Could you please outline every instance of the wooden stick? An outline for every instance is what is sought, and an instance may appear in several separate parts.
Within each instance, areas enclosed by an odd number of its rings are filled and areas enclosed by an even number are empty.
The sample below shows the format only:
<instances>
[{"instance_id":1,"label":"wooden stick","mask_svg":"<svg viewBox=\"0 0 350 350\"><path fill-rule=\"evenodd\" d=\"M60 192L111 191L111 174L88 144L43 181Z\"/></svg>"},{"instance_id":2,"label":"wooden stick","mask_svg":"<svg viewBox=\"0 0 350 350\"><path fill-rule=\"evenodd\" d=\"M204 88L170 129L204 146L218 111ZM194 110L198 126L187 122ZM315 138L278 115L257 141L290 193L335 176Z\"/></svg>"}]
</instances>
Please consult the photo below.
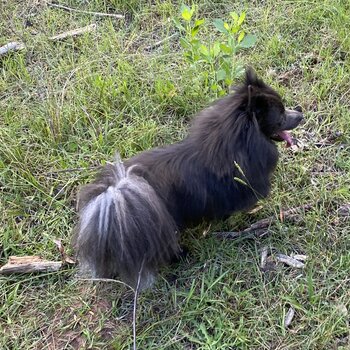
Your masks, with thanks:
<instances>
[{"instance_id":1,"label":"wooden stick","mask_svg":"<svg viewBox=\"0 0 350 350\"><path fill-rule=\"evenodd\" d=\"M87 171L91 170L98 169L102 168L104 166L98 165L94 166L77 168L72 168L53 170L42 174L45 176L56 175L56 174L65 173L78 172Z\"/></svg>"},{"instance_id":2,"label":"wooden stick","mask_svg":"<svg viewBox=\"0 0 350 350\"><path fill-rule=\"evenodd\" d=\"M137 304L138 296L140 289L141 284L141 280L145 258L143 258L140 269L138 275L138 277L136 287L134 291L134 298L133 317L133 350L137 350L136 339L136 318Z\"/></svg>"},{"instance_id":3,"label":"wooden stick","mask_svg":"<svg viewBox=\"0 0 350 350\"><path fill-rule=\"evenodd\" d=\"M6 264L0 268L0 274L7 275L12 274L40 272L47 272L58 271L62 266L62 262L58 261L50 261L44 260L37 256L22 256L24 257L11 256L7 264Z\"/></svg>"},{"instance_id":4,"label":"wooden stick","mask_svg":"<svg viewBox=\"0 0 350 350\"><path fill-rule=\"evenodd\" d=\"M23 43L19 42L10 42L10 43L3 45L5 46L0 47L0 56L2 56L6 54L11 51L16 51L20 50L25 49L25 45Z\"/></svg>"},{"instance_id":5,"label":"wooden stick","mask_svg":"<svg viewBox=\"0 0 350 350\"><path fill-rule=\"evenodd\" d=\"M306 265L302 262L298 260L284 254L277 254L276 256L276 260L289 266L296 268L304 268L305 266Z\"/></svg>"},{"instance_id":6,"label":"wooden stick","mask_svg":"<svg viewBox=\"0 0 350 350\"><path fill-rule=\"evenodd\" d=\"M179 33L176 33L159 41L155 43L144 48L144 50L149 51L150 51L158 47L167 41L168 41L173 38L179 35L177 34Z\"/></svg>"},{"instance_id":7,"label":"wooden stick","mask_svg":"<svg viewBox=\"0 0 350 350\"><path fill-rule=\"evenodd\" d=\"M213 234L218 236L219 238L228 239L235 239L240 238L244 239L246 238L261 237L267 234L267 229L273 222L277 221L276 216L272 216L260 220L254 223L249 227L241 231L233 232L214 232ZM289 221L298 222L302 220L301 216L297 212L302 210L307 211L313 207L309 204L307 204L299 207L292 208L283 212L282 219Z\"/></svg>"},{"instance_id":8,"label":"wooden stick","mask_svg":"<svg viewBox=\"0 0 350 350\"><path fill-rule=\"evenodd\" d=\"M96 24L90 24L90 25L65 32L62 33L48 38L50 39L48 40L56 41L64 39L68 37L77 36L83 34L87 32L91 32L97 28ZM6 54L11 51L16 51L20 50L25 49L25 44L20 42L11 42L1 47L0 48L0 57Z\"/></svg>"},{"instance_id":9,"label":"wooden stick","mask_svg":"<svg viewBox=\"0 0 350 350\"><path fill-rule=\"evenodd\" d=\"M269 225L265 227L260 229L251 229L251 227L248 228L244 230L235 232L236 231L214 232L212 233L221 239L232 239L230 240L239 239L240 239L260 238L264 236L268 233L266 229Z\"/></svg>"},{"instance_id":10,"label":"wooden stick","mask_svg":"<svg viewBox=\"0 0 350 350\"><path fill-rule=\"evenodd\" d=\"M110 282L117 283L123 285L128 288L134 291L133 287L132 287L126 283L120 280L118 280L107 278L78 278L78 281L82 281L99 282Z\"/></svg>"},{"instance_id":11,"label":"wooden stick","mask_svg":"<svg viewBox=\"0 0 350 350\"><path fill-rule=\"evenodd\" d=\"M68 7L63 5L51 3L48 3L48 7L49 6L61 9L72 12L76 12L88 14L97 16L112 17L119 19L124 19L125 17L124 15L118 14L114 14L106 13L96 12L81 10L73 8Z\"/></svg>"},{"instance_id":12,"label":"wooden stick","mask_svg":"<svg viewBox=\"0 0 350 350\"><path fill-rule=\"evenodd\" d=\"M79 28L65 32L62 33L51 37L49 39L53 41L61 40L67 38L67 37L71 37L83 34L94 30L98 27L94 23L87 26L80 28Z\"/></svg>"},{"instance_id":13,"label":"wooden stick","mask_svg":"<svg viewBox=\"0 0 350 350\"><path fill-rule=\"evenodd\" d=\"M268 252L269 248L266 246L264 247L263 248L261 253L261 257L260 268L263 269L264 269L266 265L267 255L268 257Z\"/></svg>"},{"instance_id":14,"label":"wooden stick","mask_svg":"<svg viewBox=\"0 0 350 350\"><path fill-rule=\"evenodd\" d=\"M287 328L289 327L294 317L295 313L295 312L294 308L290 307L285 317L284 322L284 327Z\"/></svg>"}]
</instances>

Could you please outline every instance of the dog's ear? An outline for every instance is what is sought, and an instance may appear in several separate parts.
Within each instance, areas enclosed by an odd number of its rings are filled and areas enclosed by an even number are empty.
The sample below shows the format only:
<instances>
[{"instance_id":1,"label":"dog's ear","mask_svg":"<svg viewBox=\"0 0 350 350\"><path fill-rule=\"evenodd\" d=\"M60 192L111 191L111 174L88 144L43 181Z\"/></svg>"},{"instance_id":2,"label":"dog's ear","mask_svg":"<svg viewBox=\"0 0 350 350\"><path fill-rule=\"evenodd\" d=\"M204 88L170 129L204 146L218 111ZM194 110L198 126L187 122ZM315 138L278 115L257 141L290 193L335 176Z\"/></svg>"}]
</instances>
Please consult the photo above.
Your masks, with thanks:
<instances>
[{"instance_id":1,"label":"dog's ear","mask_svg":"<svg viewBox=\"0 0 350 350\"><path fill-rule=\"evenodd\" d=\"M244 84L247 88L250 85L260 89L265 89L269 87L264 83L262 79L258 78L258 77L254 69L248 66L245 71L245 75Z\"/></svg>"},{"instance_id":2,"label":"dog's ear","mask_svg":"<svg viewBox=\"0 0 350 350\"><path fill-rule=\"evenodd\" d=\"M247 88L247 114L252 117L253 115L255 101L254 94L254 89L252 85L248 85Z\"/></svg>"},{"instance_id":3,"label":"dog's ear","mask_svg":"<svg viewBox=\"0 0 350 350\"><path fill-rule=\"evenodd\" d=\"M246 107L247 105L246 111L248 116L252 117L257 116L255 117L260 117L267 108L267 101L266 97L264 93L264 88L266 88L265 84L262 80L258 78L253 68L247 66L245 74L245 79L244 84L247 96L247 102Z\"/></svg>"},{"instance_id":4,"label":"dog's ear","mask_svg":"<svg viewBox=\"0 0 350 350\"><path fill-rule=\"evenodd\" d=\"M268 107L268 103L267 102L266 97L260 90L260 89L252 85L248 85L247 88L247 105L246 112L248 116L252 118L255 117L259 118L263 115L265 110L266 111Z\"/></svg>"},{"instance_id":5,"label":"dog's ear","mask_svg":"<svg viewBox=\"0 0 350 350\"><path fill-rule=\"evenodd\" d=\"M248 66L245 71L245 84L248 88L249 85L255 86L258 86L259 80L257 77L256 73L253 68Z\"/></svg>"},{"instance_id":6,"label":"dog's ear","mask_svg":"<svg viewBox=\"0 0 350 350\"><path fill-rule=\"evenodd\" d=\"M256 112L256 106L258 89L257 84L257 76L253 68L248 66L246 69L245 74L245 79L244 84L247 90L247 115L250 117L254 117L254 116Z\"/></svg>"}]
</instances>

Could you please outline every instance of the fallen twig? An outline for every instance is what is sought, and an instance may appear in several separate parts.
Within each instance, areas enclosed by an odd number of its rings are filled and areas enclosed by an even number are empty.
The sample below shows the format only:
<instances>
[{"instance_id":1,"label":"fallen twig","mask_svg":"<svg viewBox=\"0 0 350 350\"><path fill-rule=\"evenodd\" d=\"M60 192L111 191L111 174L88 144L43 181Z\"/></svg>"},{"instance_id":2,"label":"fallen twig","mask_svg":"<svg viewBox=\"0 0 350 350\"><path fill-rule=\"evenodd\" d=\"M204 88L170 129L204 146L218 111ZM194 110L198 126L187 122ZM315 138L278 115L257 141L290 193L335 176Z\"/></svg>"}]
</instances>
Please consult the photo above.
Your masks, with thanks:
<instances>
[{"instance_id":1,"label":"fallen twig","mask_svg":"<svg viewBox=\"0 0 350 350\"><path fill-rule=\"evenodd\" d=\"M297 255L294 255L291 257L295 259L303 262L307 260L308 257L305 255L299 254L295 254Z\"/></svg>"},{"instance_id":2,"label":"fallen twig","mask_svg":"<svg viewBox=\"0 0 350 350\"><path fill-rule=\"evenodd\" d=\"M76 261L67 255L65 251L64 247L61 240L59 239L53 239L53 241L56 245L61 255L61 258L63 263L72 264L76 264Z\"/></svg>"},{"instance_id":3,"label":"fallen twig","mask_svg":"<svg viewBox=\"0 0 350 350\"><path fill-rule=\"evenodd\" d=\"M271 224L277 220L275 215L270 217L262 219L254 223L249 227L241 231L233 232L214 232L213 234L221 238L226 239L248 238L261 237L267 234L267 229ZM280 220L285 221L299 222L303 219L298 212L301 211L307 211L312 208L311 204L307 204L299 207L292 208L281 213Z\"/></svg>"},{"instance_id":4,"label":"fallen twig","mask_svg":"<svg viewBox=\"0 0 350 350\"><path fill-rule=\"evenodd\" d=\"M252 209L247 212L249 214L254 214L256 213L262 209L263 209L263 206L262 205L258 205L256 206Z\"/></svg>"},{"instance_id":5,"label":"fallen twig","mask_svg":"<svg viewBox=\"0 0 350 350\"><path fill-rule=\"evenodd\" d=\"M124 19L125 17L124 15L118 14L105 13L88 11L82 10L77 9L68 7L63 5L52 3L48 3L47 5L51 7L53 7L61 9L72 12L76 12L93 15L97 16L112 17L119 19Z\"/></svg>"},{"instance_id":6,"label":"fallen twig","mask_svg":"<svg viewBox=\"0 0 350 350\"><path fill-rule=\"evenodd\" d=\"M102 166L98 165L94 166L77 168L71 168L55 170L48 172L47 172L42 175L47 176L48 176L57 174L62 173L79 172L88 170L92 170L102 168Z\"/></svg>"},{"instance_id":7,"label":"fallen twig","mask_svg":"<svg viewBox=\"0 0 350 350\"><path fill-rule=\"evenodd\" d=\"M97 28L96 24L90 24L90 25L65 32L62 33L48 38L50 39L48 40L55 41L56 41L64 39L68 37L71 37L80 35L94 30ZM0 48L0 57L11 51L16 51L20 50L25 49L25 44L20 42L11 42L1 47Z\"/></svg>"},{"instance_id":8,"label":"fallen twig","mask_svg":"<svg viewBox=\"0 0 350 350\"><path fill-rule=\"evenodd\" d=\"M78 278L78 281L83 281L100 282L111 282L120 284L132 290L134 290L131 286L124 282L120 280L113 279L107 278Z\"/></svg>"},{"instance_id":9,"label":"fallen twig","mask_svg":"<svg viewBox=\"0 0 350 350\"><path fill-rule=\"evenodd\" d=\"M295 314L295 310L291 307L290 307L285 317L284 322L284 326L285 328L289 327L293 319Z\"/></svg>"},{"instance_id":10,"label":"fallen twig","mask_svg":"<svg viewBox=\"0 0 350 350\"><path fill-rule=\"evenodd\" d=\"M134 291L134 299L133 318L133 350L137 350L136 341L136 318L137 304L137 300L140 289L141 277L142 275L145 258L142 261L140 269L138 275L137 283L136 287Z\"/></svg>"},{"instance_id":11,"label":"fallen twig","mask_svg":"<svg viewBox=\"0 0 350 350\"><path fill-rule=\"evenodd\" d=\"M264 247L263 248L261 254L261 261L260 265L261 269L264 269L266 265L267 255L268 257L268 251L270 249L266 246Z\"/></svg>"},{"instance_id":12,"label":"fallen twig","mask_svg":"<svg viewBox=\"0 0 350 350\"><path fill-rule=\"evenodd\" d=\"M267 234L267 230L266 229L269 225L260 229L254 228L252 228L253 224L252 226L244 230L235 232L236 231L215 232L213 232L213 234L222 239L243 239L256 238L260 238L266 235Z\"/></svg>"},{"instance_id":13,"label":"fallen twig","mask_svg":"<svg viewBox=\"0 0 350 350\"><path fill-rule=\"evenodd\" d=\"M144 48L145 51L149 51L153 50L158 47L162 45L164 43L168 41L177 36L178 36L178 33L176 33L159 41L155 43Z\"/></svg>"},{"instance_id":14,"label":"fallen twig","mask_svg":"<svg viewBox=\"0 0 350 350\"><path fill-rule=\"evenodd\" d=\"M51 37L49 39L53 41L61 40L67 38L67 37L71 37L83 34L94 30L98 27L94 23L87 26L80 28L79 28L65 32L62 33Z\"/></svg>"},{"instance_id":15,"label":"fallen twig","mask_svg":"<svg viewBox=\"0 0 350 350\"><path fill-rule=\"evenodd\" d=\"M19 42L10 42L10 43L3 45L5 46L0 47L0 56L2 56L6 54L11 51L16 51L20 50L25 49L25 45L23 43Z\"/></svg>"},{"instance_id":16,"label":"fallen twig","mask_svg":"<svg viewBox=\"0 0 350 350\"><path fill-rule=\"evenodd\" d=\"M58 271L62 267L63 263L60 261L50 261L44 260L38 256L22 256L24 257L11 256L6 264L0 268L0 274L6 275L10 274L21 273L46 272Z\"/></svg>"},{"instance_id":17,"label":"fallen twig","mask_svg":"<svg viewBox=\"0 0 350 350\"><path fill-rule=\"evenodd\" d=\"M297 268L304 268L305 266L306 265L302 262L289 256L282 254L277 254L276 256L276 260L285 264L292 267Z\"/></svg>"}]
</instances>

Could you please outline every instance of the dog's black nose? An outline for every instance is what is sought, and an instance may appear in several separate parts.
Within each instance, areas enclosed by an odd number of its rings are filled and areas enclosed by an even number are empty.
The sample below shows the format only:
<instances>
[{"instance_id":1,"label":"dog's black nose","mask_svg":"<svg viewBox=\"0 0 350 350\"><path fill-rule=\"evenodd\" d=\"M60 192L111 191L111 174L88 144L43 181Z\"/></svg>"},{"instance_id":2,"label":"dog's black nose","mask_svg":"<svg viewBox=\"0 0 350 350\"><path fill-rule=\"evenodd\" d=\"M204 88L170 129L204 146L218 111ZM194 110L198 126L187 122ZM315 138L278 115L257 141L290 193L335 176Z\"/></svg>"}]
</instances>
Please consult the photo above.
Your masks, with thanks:
<instances>
[{"instance_id":1,"label":"dog's black nose","mask_svg":"<svg viewBox=\"0 0 350 350\"><path fill-rule=\"evenodd\" d=\"M286 109L285 114L286 118L285 129L288 130L294 129L298 125L303 123L304 118L302 113L298 111L289 109Z\"/></svg>"},{"instance_id":2,"label":"dog's black nose","mask_svg":"<svg viewBox=\"0 0 350 350\"><path fill-rule=\"evenodd\" d=\"M296 112L296 115L294 117L296 121L297 124L300 125L304 124L305 121L304 116L301 112Z\"/></svg>"},{"instance_id":3,"label":"dog's black nose","mask_svg":"<svg viewBox=\"0 0 350 350\"><path fill-rule=\"evenodd\" d=\"M299 122L299 124L304 124L305 121L304 116L300 111L299 114L297 118L298 118Z\"/></svg>"},{"instance_id":4,"label":"dog's black nose","mask_svg":"<svg viewBox=\"0 0 350 350\"><path fill-rule=\"evenodd\" d=\"M293 109L296 111L302 113L302 107L299 105L298 105Z\"/></svg>"},{"instance_id":5,"label":"dog's black nose","mask_svg":"<svg viewBox=\"0 0 350 350\"><path fill-rule=\"evenodd\" d=\"M304 117L302 113L299 112L299 113L296 117L299 123L302 123L300 122L304 121Z\"/></svg>"}]
</instances>

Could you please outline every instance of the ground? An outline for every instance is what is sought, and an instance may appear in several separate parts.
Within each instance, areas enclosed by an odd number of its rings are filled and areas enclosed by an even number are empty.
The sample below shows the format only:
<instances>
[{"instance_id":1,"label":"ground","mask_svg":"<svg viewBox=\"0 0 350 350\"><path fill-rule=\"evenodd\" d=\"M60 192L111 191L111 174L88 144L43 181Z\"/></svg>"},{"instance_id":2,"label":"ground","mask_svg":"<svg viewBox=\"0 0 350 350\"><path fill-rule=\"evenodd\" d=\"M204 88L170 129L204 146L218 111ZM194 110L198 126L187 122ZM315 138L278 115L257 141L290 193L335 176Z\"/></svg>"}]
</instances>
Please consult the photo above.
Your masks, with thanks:
<instances>
[{"instance_id":1,"label":"ground","mask_svg":"<svg viewBox=\"0 0 350 350\"><path fill-rule=\"evenodd\" d=\"M350 139L349 135L350 115L350 5L346 0L250 1L198 1L198 18L227 18L230 11L246 11L245 30L258 38L255 47L238 53L237 59L254 67L263 78L280 92L288 106L301 105L307 122L294 132L300 147L295 151L279 146L281 160L274 176L271 196L261 203L258 212L237 214L228 220L188 231L185 240L190 252L185 259L163 271L155 286L140 296L137 312L137 345L142 349L350 349L349 321L350 297L350 233L348 215L337 210L350 202ZM201 72L188 66L176 35L155 48L149 46L177 32L172 19L178 17L181 3L169 1L106 0L68 1L64 5L89 11L125 14L125 20L57 9L40 0L21 1L9 0L1 4L0 46L12 41L25 42L26 49L0 57L0 190L0 264L5 263L10 255L39 255L46 259L59 260L60 254L53 239L60 239L68 254L72 254L70 242L76 216L75 203L78 186L93 178L96 167L111 159L117 148L124 158L146 149L182 139L193 114L215 99L216 92L204 88L198 81ZM0 276L0 349L129 349L132 345L133 292L114 282L100 285L78 280L75 267L68 266L58 272L41 274ZM276 218L265 237L253 240L223 241L213 236L212 231L242 229L269 215ZM307 256L305 269L297 269L280 264L272 264L272 268L260 269L262 247L269 247L273 253L302 254ZM280 219L280 211L310 203L313 208L297 223L287 223ZM50 41L49 36L90 24L97 23L97 29L78 37L59 41ZM284 327L284 317L291 306L296 312L289 327Z\"/></svg>"}]
</instances>

